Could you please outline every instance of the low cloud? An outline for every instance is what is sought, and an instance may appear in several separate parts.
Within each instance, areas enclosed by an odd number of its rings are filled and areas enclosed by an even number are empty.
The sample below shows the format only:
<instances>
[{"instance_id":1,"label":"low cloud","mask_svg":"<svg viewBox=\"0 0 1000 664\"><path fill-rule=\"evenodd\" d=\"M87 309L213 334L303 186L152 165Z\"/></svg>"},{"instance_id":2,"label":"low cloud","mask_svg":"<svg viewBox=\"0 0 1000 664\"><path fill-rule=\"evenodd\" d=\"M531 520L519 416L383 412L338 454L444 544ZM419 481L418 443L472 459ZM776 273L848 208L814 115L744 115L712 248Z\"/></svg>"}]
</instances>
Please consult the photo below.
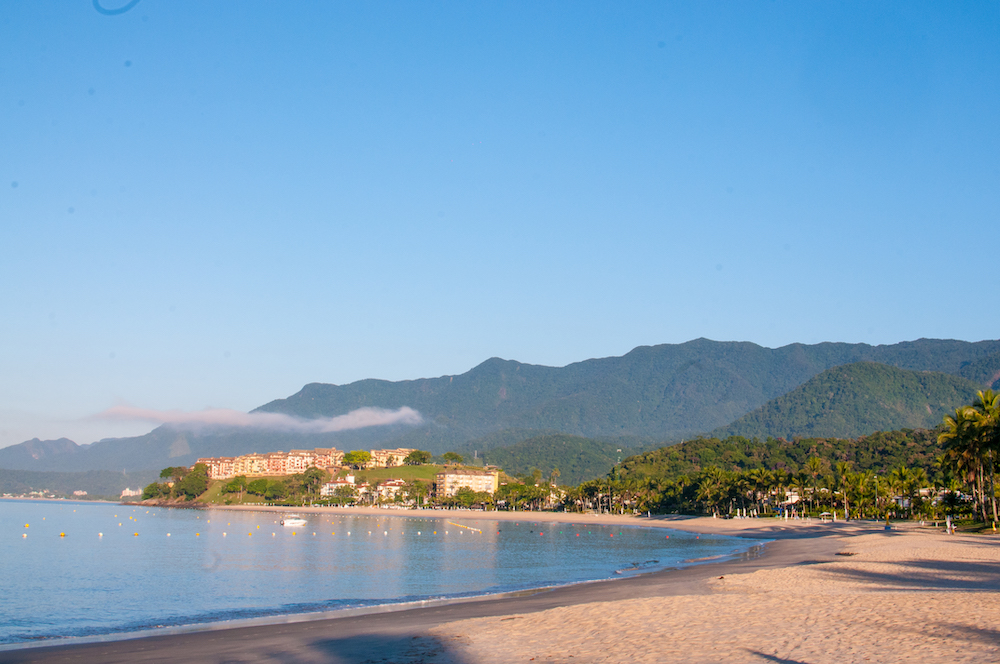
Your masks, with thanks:
<instances>
[{"instance_id":1,"label":"low cloud","mask_svg":"<svg viewBox=\"0 0 1000 664\"><path fill-rule=\"evenodd\" d=\"M188 428L217 427L251 428L308 433L326 433L397 424L415 425L423 423L420 413L408 406L394 410L377 408L361 408L340 416L306 419L279 413L255 412L247 413L229 409L207 409L199 411L161 410L139 408L127 405L117 405L96 415L95 419L122 421L140 421Z\"/></svg>"}]
</instances>

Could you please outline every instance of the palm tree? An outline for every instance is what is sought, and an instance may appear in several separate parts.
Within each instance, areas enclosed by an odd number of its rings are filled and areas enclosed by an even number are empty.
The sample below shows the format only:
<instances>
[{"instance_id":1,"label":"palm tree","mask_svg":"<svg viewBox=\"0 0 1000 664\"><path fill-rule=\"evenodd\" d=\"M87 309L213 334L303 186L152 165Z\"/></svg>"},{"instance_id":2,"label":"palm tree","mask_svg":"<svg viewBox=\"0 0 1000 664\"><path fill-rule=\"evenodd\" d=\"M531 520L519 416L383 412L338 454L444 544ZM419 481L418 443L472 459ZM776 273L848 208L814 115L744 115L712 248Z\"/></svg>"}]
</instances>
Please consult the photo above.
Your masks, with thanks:
<instances>
[{"instance_id":1,"label":"palm tree","mask_svg":"<svg viewBox=\"0 0 1000 664\"><path fill-rule=\"evenodd\" d=\"M720 501L726 496L727 482L726 472L716 466L710 466L703 471L702 477L698 487L697 498L705 503L706 507L711 508L713 514L717 514Z\"/></svg>"},{"instance_id":2,"label":"palm tree","mask_svg":"<svg viewBox=\"0 0 1000 664\"><path fill-rule=\"evenodd\" d=\"M938 436L938 440L945 448L944 461L961 477L971 484L973 494L983 521L987 521L985 490L983 454L982 444L984 440L980 433L980 422L987 419L978 417L976 409L969 406L956 408L954 416L944 416L944 431Z\"/></svg>"},{"instance_id":3,"label":"palm tree","mask_svg":"<svg viewBox=\"0 0 1000 664\"><path fill-rule=\"evenodd\" d=\"M770 491L774 484L774 473L764 468L757 468L748 471L747 475L753 491L753 501L756 507L763 510L763 496Z\"/></svg>"},{"instance_id":4,"label":"palm tree","mask_svg":"<svg viewBox=\"0 0 1000 664\"><path fill-rule=\"evenodd\" d=\"M805 469L808 474L811 481L810 484L811 489L810 508L813 509L813 502L816 498L820 487L820 478L823 468L823 461L818 457L813 456L807 460Z\"/></svg>"},{"instance_id":5,"label":"palm tree","mask_svg":"<svg viewBox=\"0 0 1000 664\"><path fill-rule=\"evenodd\" d=\"M988 494L990 498L994 523L998 520L996 494L994 479L996 467L996 458L1000 451L1000 394L994 394L992 390L981 390L977 392L978 403L973 405L976 434L980 442L980 447L984 456L984 473L989 484Z\"/></svg>"},{"instance_id":6,"label":"palm tree","mask_svg":"<svg viewBox=\"0 0 1000 664\"><path fill-rule=\"evenodd\" d=\"M834 489L839 490L843 498L845 514L845 520L849 520L849 505L848 486L851 474L850 471L851 463L846 461L841 461L836 464L835 484Z\"/></svg>"}]
</instances>

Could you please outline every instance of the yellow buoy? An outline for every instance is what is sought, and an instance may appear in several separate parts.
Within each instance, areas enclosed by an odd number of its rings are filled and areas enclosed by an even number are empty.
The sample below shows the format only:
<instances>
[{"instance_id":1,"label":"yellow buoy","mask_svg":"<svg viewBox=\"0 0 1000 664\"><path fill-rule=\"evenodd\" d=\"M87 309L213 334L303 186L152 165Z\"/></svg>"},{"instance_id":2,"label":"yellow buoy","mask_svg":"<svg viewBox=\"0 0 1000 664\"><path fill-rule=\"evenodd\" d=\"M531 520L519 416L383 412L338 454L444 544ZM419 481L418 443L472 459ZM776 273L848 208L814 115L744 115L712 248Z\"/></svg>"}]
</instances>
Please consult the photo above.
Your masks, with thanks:
<instances>
[{"instance_id":1,"label":"yellow buoy","mask_svg":"<svg viewBox=\"0 0 1000 664\"><path fill-rule=\"evenodd\" d=\"M135 534L134 532L134 536L136 536L137 538L138 534L137 531Z\"/></svg>"},{"instance_id":2,"label":"yellow buoy","mask_svg":"<svg viewBox=\"0 0 1000 664\"><path fill-rule=\"evenodd\" d=\"M61 532L60 535L61 538L65 537L65 533L63 532Z\"/></svg>"},{"instance_id":3,"label":"yellow buoy","mask_svg":"<svg viewBox=\"0 0 1000 664\"><path fill-rule=\"evenodd\" d=\"M26 523L24 527L26 528L30 528L28 527L31 525Z\"/></svg>"}]
</instances>

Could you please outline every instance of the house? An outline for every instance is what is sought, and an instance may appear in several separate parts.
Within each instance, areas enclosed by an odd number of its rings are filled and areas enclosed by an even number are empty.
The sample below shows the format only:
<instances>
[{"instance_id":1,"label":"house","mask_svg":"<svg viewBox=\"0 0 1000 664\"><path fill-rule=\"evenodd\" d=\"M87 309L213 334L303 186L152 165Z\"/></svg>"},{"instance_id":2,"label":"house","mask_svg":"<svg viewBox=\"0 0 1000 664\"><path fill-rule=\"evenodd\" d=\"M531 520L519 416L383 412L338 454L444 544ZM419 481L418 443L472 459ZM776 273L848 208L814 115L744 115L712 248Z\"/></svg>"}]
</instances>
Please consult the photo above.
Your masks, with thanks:
<instances>
[{"instance_id":1,"label":"house","mask_svg":"<svg viewBox=\"0 0 1000 664\"><path fill-rule=\"evenodd\" d=\"M355 476L349 473L346 477L338 478L324 484L320 488L320 495L326 497L334 496L337 489L346 486L356 488L355 481Z\"/></svg>"},{"instance_id":2,"label":"house","mask_svg":"<svg viewBox=\"0 0 1000 664\"><path fill-rule=\"evenodd\" d=\"M405 490L406 482L400 479L390 479L377 484L375 488L378 498L385 500L394 500L398 494Z\"/></svg>"}]
</instances>

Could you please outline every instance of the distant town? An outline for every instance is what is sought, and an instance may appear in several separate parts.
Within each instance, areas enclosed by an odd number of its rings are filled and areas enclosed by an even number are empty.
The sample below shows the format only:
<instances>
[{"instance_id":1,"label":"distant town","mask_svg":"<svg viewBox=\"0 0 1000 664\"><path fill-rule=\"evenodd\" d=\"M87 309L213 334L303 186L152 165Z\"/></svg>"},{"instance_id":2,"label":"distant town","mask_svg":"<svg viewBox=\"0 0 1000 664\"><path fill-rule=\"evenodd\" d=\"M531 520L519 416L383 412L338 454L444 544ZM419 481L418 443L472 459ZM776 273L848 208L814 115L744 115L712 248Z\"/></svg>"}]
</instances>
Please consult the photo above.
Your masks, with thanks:
<instances>
[{"instance_id":1,"label":"distant town","mask_svg":"<svg viewBox=\"0 0 1000 664\"><path fill-rule=\"evenodd\" d=\"M336 476L346 468L368 469L395 468L424 463L430 460L430 454L413 448L375 449L368 451L345 452L334 448L316 448L312 450L277 451L263 454L255 453L233 457L213 457L199 458L195 463L205 465L209 480L229 480L240 477L251 478L289 476L304 473L312 467L330 473L334 478L321 484L318 491L319 497L328 498L337 496L368 497L382 501L395 501L413 485L402 478L387 478L376 483L358 482L353 472ZM474 493L495 494L499 486L500 470L496 468L474 469L455 465L437 473L429 494L436 498L451 498L464 489Z\"/></svg>"}]
</instances>

